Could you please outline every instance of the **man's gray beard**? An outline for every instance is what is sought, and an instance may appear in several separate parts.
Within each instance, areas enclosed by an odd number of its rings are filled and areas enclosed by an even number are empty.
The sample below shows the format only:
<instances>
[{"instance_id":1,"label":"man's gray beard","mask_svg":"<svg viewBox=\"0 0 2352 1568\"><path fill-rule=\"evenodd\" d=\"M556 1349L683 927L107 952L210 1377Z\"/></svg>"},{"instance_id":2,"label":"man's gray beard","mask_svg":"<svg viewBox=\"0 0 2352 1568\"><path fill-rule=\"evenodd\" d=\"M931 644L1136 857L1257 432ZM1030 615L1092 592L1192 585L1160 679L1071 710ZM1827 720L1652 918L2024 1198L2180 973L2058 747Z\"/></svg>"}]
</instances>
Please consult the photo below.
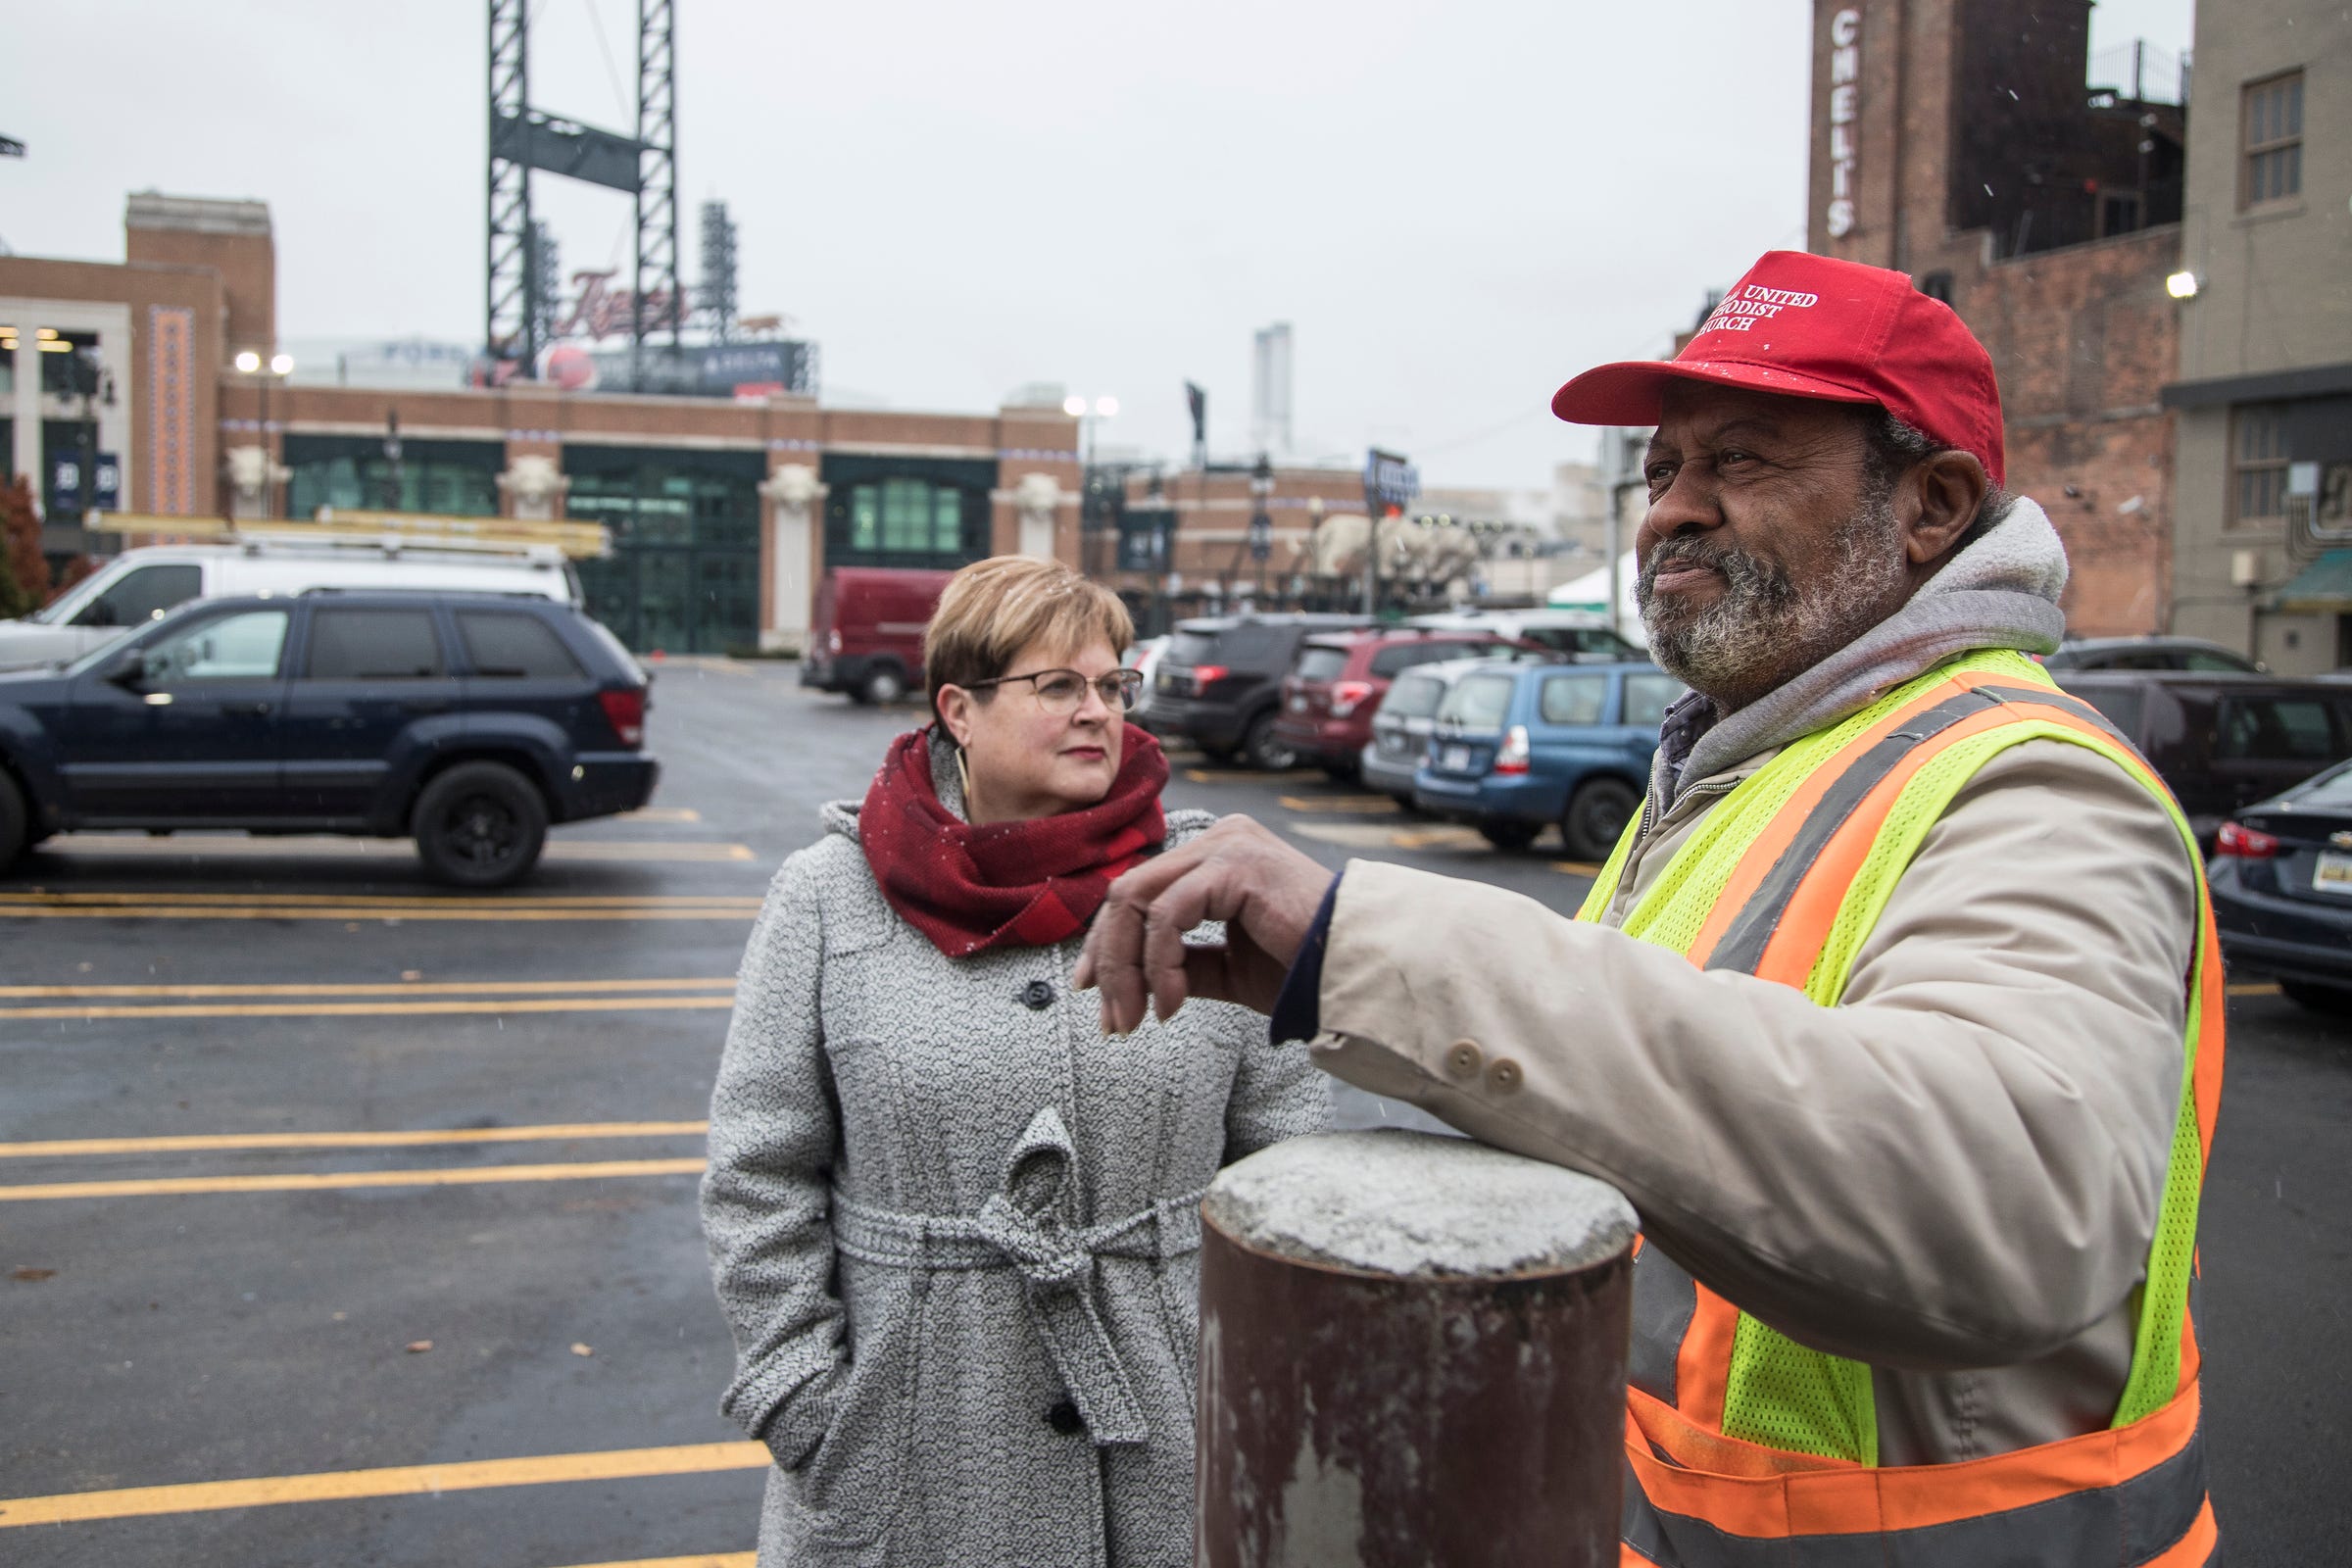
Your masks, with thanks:
<instances>
[{"instance_id":1,"label":"man's gray beard","mask_svg":"<svg viewBox=\"0 0 2352 1568\"><path fill-rule=\"evenodd\" d=\"M1801 590L1779 564L1732 548L1714 546L1704 537L1665 542L1644 563L1635 588L1654 663L1724 708L1745 706L1876 625L1879 611L1903 580L1907 562L1889 493L1867 497L1838 530L1835 566ZM1663 565L1682 560L1698 560L1723 573L1726 590L1711 604L1687 619L1654 595L1654 582Z\"/></svg>"}]
</instances>

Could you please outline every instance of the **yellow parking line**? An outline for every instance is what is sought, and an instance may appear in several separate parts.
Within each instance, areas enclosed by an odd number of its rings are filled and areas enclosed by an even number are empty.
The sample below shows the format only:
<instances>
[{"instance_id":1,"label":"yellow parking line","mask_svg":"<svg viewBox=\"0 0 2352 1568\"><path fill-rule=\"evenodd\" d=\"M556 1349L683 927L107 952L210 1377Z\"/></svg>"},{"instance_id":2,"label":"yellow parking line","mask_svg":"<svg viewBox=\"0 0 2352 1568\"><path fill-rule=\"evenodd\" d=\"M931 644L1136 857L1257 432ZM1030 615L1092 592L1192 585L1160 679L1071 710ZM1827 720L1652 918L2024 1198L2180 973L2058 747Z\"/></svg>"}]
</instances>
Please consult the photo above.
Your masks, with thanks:
<instances>
[{"instance_id":1,"label":"yellow parking line","mask_svg":"<svg viewBox=\"0 0 2352 1568\"><path fill-rule=\"evenodd\" d=\"M1197 768L1185 768L1184 775L1189 781L1197 783L1237 782L1263 780L1270 775L1250 770Z\"/></svg>"},{"instance_id":2,"label":"yellow parking line","mask_svg":"<svg viewBox=\"0 0 2352 1568\"><path fill-rule=\"evenodd\" d=\"M752 920L760 911L758 900L738 905L685 907L624 906L588 908L503 907L489 905L425 906L391 908L368 906L231 906L180 904L37 906L0 905L0 918L185 919L266 919L270 920L572 922L597 921Z\"/></svg>"},{"instance_id":3,"label":"yellow parking line","mask_svg":"<svg viewBox=\"0 0 2352 1568\"><path fill-rule=\"evenodd\" d=\"M75 1182L0 1186L0 1202L106 1198L539 1182L701 1173L707 1163L700 1157L489 1166L457 1169L270 1174Z\"/></svg>"},{"instance_id":4,"label":"yellow parking line","mask_svg":"<svg viewBox=\"0 0 2352 1568\"><path fill-rule=\"evenodd\" d=\"M348 838L322 835L244 836L194 834L125 836L67 834L48 839L40 848L46 853L69 857L168 858L197 856L238 858L414 858L414 847L405 840ZM751 861L756 856L748 845L706 841L610 841L579 839L549 842L543 857L552 861Z\"/></svg>"},{"instance_id":5,"label":"yellow parking line","mask_svg":"<svg viewBox=\"0 0 2352 1568\"><path fill-rule=\"evenodd\" d=\"M2226 986L2226 994L2232 997L2249 996L2272 996L2280 994L2280 987L2276 981L2270 982L2249 982L2230 984Z\"/></svg>"},{"instance_id":6,"label":"yellow parking line","mask_svg":"<svg viewBox=\"0 0 2352 1568\"><path fill-rule=\"evenodd\" d=\"M1440 825L1427 828L1395 832L1389 838L1394 847L1403 849L1419 849L1437 847L1462 849L1491 850L1492 846L1473 829L1451 825Z\"/></svg>"},{"instance_id":7,"label":"yellow parking line","mask_svg":"<svg viewBox=\"0 0 2352 1568\"><path fill-rule=\"evenodd\" d=\"M200 1003L140 1005L60 1005L0 1008L0 1020L72 1019L380 1016L567 1013L642 1010L696 1010L732 1008L733 996L619 998L525 998L402 1002L211 1004Z\"/></svg>"},{"instance_id":8,"label":"yellow parking line","mask_svg":"<svg viewBox=\"0 0 2352 1568\"><path fill-rule=\"evenodd\" d=\"M412 1147L704 1135L708 1130L708 1121L654 1121L441 1129L405 1129L312 1133L211 1134L34 1141L0 1144L0 1158L74 1156L104 1154L178 1152L237 1150L307 1150Z\"/></svg>"},{"instance_id":9,"label":"yellow parking line","mask_svg":"<svg viewBox=\"0 0 2352 1568\"><path fill-rule=\"evenodd\" d=\"M79 986L0 985L0 999L199 998L278 996L321 996L511 995L514 994L646 992L733 989L737 981L731 976L701 978L658 978L635 980L424 982L262 984L250 985L219 984L157 985L110 984Z\"/></svg>"},{"instance_id":10,"label":"yellow parking line","mask_svg":"<svg viewBox=\"0 0 2352 1568\"><path fill-rule=\"evenodd\" d=\"M1396 814L1400 809L1396 802L1385 796L1350 795L1318 798L1310 797L1283 796L1279 798L1279 805L1288 809L1304 812L1328 812L1349 814Z\"/></svg>"},{"instance_id":11,"label":"yellow parking line","mask_svg":"<svg viewBox=\"0 0 2352 1568\"><path fill-rule=\"evenodd\" d=\"M763 1445L732 1442L412 1466L327 1472L0 1499L0 1528L187 1513L290 1503L421 1494L505 1487L707 1473L763 1468L772 1461Z\"/></svg>"},{"instance_id":12,"label":"yellow parking line","mask_svg":"<svg viewBox=\"0 0 2352 1568\"><path fill-rule=\"evenodd\" d=\"M679 906L759 905L760 896L740 893L697 895L534 895L522 894L477 895L337 893L331 895L261 892L211 893L160 888L94 892L0 892L0 906L56 906L161 903L258 905L414 907L485 907L504 909L547 907Z\"/></svg>"},{"instance_id":13,"label":"yellow parking line","mask_svg":"<svg viewBox=\"0 0 2352 1568\"><path fill-rule=\"evenodd\" d=\"M695 1555L573 1565L570 1568L756 1568L757 1553L753 1551Z\"/></svg>"},{"instance_id":14,"label":"yellow parking line","mask_svg":"<svg viewBox=\"0 0 2352 1568\"><path fill-rule=\"evenodd\" d=\"M647 807L617 815L613 820L624 822L666 823L698 823L703 819L696 808L669 807Z\"/></svg>"},{"instance_id":15,"label":"yellow parking line","mask_svg":"<svg viewBox=\"0 0 2352 1568\"><path fill-rule=\"evenodd\" d=\"M1596 863L1574 860L1560 860L1552 862L1552 869L1568 874L1589 877L1598 877L1602 867Z\"/></svg>"}]
</instances>

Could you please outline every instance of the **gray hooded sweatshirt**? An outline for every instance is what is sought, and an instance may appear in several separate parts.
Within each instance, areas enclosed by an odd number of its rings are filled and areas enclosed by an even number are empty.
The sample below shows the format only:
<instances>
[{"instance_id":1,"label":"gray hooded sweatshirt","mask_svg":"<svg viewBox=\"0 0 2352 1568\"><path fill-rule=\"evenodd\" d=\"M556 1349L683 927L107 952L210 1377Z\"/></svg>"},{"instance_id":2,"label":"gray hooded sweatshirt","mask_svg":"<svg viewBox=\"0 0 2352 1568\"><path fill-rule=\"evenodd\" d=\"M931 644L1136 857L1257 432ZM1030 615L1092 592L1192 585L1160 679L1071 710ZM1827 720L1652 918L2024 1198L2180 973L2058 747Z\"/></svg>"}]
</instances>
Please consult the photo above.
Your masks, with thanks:
<instances>
[{"instance_id":1,"label":"gray hooded sweatshirt","mask_svg":"<svg viewBox=\"0 0 2352 1568\"><path fill-rule=\"evenodd\" d=\"M1840 1005L1820 1007L1795 989L1690 961L1616 929L1723 797L1784 747L1954 655L1977 648L2049 649L2058 641L2064 552L2041 510L2023 500L1887 620L1781 689L1719 721L1703 707L1678 707L1656 761L1642 830L1611 904L1596 922L1575 923L1502 890L1364 861L1349 865L1335 905L1319 992L1322 1066L1358 1087L1411 1101L1483 1140L1602 1176L1633 1198L1651 1245L1712 1289L1798 1343L1870 1363L1881 1464L1961 1461L2105 1428L2124 1386L2182 1071L2185 985L2197 932L2193 862L2164 807L2111 761L2078 745L2038 740L2009 748L1979 771L1930 831L1858 954ZM1465 1039L1485 1064L1510 1060L1519 1072L1459 1071Z\"/></svg>"}]
</instances>

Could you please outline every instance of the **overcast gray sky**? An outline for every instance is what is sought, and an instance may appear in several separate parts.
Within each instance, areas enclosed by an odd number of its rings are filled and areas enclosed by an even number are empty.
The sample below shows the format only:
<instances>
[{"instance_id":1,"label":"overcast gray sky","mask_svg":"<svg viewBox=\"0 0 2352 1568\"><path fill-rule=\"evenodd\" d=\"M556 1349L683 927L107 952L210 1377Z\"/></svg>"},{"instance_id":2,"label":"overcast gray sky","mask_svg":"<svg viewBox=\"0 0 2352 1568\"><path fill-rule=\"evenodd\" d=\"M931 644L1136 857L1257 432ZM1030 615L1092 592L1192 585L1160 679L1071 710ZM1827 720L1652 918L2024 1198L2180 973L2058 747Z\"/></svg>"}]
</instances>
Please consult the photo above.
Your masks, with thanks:
<instances>
[{"instance_id":1,"label":"overcast gray sky","mask_svg":"<svg viewBox=\"0 0 2352 1568\"><path fill-rule=\"evenodd\" d=\"M1121 399L1101 439L1177 456L1188 441L1180 383L1209 388L1212 448L1239 455L1248 443L1250 330L1278 318L1295 323L1297 425L1303 444L1340 454L1382 440L1413 454L1431 482L1542 485L1553 461L1590 456L1592 437L1549 418L1547 394L1564 376L1600 360L1652 354L1760 250L1802 244L1809 6L1801 0L1653 0L1650 4L1230 0L1149 7L1059 0L796 4L767 0L678 0L680 185L691 279L699 202L727 199L740 228L742 309L787 313L822 346L825 381L916 409L982 410L1032 379ZM0 131L29 143L28 159L0 161L0 238L20 254L119 259L122 195L134 189L267 199L276 223L281 335L480 337L487 7L480 1L174 0L19 1ZM535 0L532 71L538 108L630 130L635 0ZM570 270L626 263L627 198L542 177L536 187ZM2093 49L2140 35L2171 52L2189 43L2191 0L2105 0L2093 15Z\"/></svg>"}]
</instances>

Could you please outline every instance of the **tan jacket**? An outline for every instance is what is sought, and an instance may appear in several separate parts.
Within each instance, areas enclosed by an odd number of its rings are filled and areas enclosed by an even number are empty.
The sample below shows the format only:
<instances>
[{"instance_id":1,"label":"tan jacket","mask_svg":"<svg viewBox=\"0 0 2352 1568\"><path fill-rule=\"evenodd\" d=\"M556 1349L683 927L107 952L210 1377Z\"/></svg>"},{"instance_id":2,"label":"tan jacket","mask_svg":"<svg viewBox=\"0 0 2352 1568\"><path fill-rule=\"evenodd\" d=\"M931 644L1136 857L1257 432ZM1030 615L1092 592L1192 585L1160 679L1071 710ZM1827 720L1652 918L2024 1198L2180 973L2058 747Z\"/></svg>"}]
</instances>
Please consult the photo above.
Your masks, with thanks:
<instances>
[{"instance_id":1,"label":"tan jacket","mask_svg":"<svg viewBox=\"0 0 2352 1568\"><path fill-rule=\"evenodd\" d=\"M1712 808L1777 751L1767 748L1668 790L1662 753L1645 830L1603 920L1578 924L1515 893L1387 864L1351 861L1341 883L1321 969L1319 1063L1344 1081L1416 1103L1477 1138L1608 1179L1634 1200L1651 1243L1738 1305L1804 1345L1873 1363L1882 1464L1971 1459L2106 1427L2122 1391L2176 1110L2196 914L2192 863L2166 810L2115 764L2080 746L2034 740L1996 756L1929 833L1858 956L1840 1005L1823 1009L1794 989L1690 961L1615 930ZM1940 575L1852 662L1798 678L1819 723L1943 656L1972 617L2055 601L2065 568L2039 509L2022 512ZM1695 763L1726 749L1717 735L1690 754ZM2033 630L1984 645L2034 646Z\"/></svg>"},{"instance_id":2,"label":"tan jacket","mask_svg":"<svg viewBox=\"0 0 2352 1568\"><path fill-rule=\"evenodd\" d=\"M1840 1006L1820 1008L1796 990L1736 972L1711 971L1614 930L1708 810L1767 756L1692 784L1645 836L1602 923L1576 923L1511 892L1381 863L1351 862L1341 884L1322 969L1319 1063L1344 1081L1416 1103L1476 1138L1608 1179L1636 1203L1649 1241L1735 1303L1803 1344L1874 1364L1882 1464L1970 1459L2105 1427L2123 1388L2180 1085L2195 898L2188 858L2166 812L2112 763L2080 747L2036 740L1988 763L1930 833L1858 957ZM1477 1067L1447 1054L1467 1040Z\"/></svg>"}]
</instances>

